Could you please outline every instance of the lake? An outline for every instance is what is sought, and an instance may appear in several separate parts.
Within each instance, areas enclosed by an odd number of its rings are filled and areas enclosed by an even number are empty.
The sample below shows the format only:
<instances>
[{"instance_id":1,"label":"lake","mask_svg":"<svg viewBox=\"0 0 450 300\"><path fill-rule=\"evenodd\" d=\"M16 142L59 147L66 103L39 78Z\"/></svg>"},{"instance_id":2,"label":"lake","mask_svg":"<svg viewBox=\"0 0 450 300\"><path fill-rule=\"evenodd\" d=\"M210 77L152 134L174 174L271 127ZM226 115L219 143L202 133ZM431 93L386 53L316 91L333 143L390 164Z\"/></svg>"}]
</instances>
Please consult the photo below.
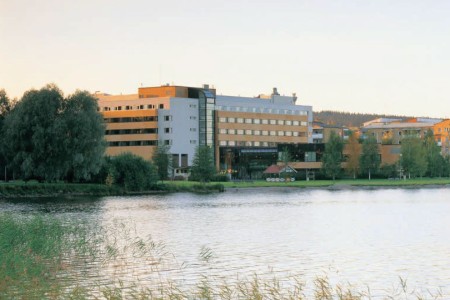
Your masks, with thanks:
<instances>
[{"instance_id":1,"label":"lake","mask_svg":"<svg viewBox=\"0 0 450 300\"><path fill-rule=\"evenodd\" d=\"M110 229L109 234L123 230L116 237L118 245L125 245L124 240L135 236L150 238L158 244L159 255L166 257L157 272L157 278L194 286L203 275L230 282L238 278L251 278L255 275L268 278L276 277L283 281L293 276L300 278L310 286L317 276L329 278L331 283L351 283L362 290L369 286L374 297L399 288L401 278L407 281L408 289L424 293L428 290L441 292L445 298L450 296L450 189L442 187L418 189L365 189L343 190L299 189L228 189L225 193L202 195L184 193L161 195L122 197L45 199L0 199L0 211L23 215L34 214L56 217L71 223L90 224L91 228L101 227ZM146 259L127 252L124 246L124 253L120 263L100 267L98 263L80 264L77 280L101 283L116 278L126 281L138 280L144 284L151 284L156 275Z\"/></svg>"}]
</instances>

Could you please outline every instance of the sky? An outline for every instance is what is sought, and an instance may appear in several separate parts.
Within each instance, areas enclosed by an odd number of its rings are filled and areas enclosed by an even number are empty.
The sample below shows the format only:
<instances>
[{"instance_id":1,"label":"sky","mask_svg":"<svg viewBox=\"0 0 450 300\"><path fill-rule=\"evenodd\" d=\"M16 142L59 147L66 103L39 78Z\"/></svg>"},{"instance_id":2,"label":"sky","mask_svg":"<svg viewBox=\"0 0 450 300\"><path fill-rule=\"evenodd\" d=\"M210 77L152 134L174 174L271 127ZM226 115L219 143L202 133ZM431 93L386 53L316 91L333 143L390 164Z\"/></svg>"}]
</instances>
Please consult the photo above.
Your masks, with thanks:
<instances>
[{"instance_id":1,"label":"sky","mask_svg":"<svg viewBox=\"0 0 450 300\"><path fill-rule=\"evenodd\" d=\"M299 98L297 104L312 105L314 110L330 110L450 118L450 1L385 0L369 1L316 0L312 1L294 0L188 0L128 0L124 1L108 0L0 0L0 86L12 97L21 97L26 90L40 88L48 83L56 83L67 95L78 89L119 94L137 93L138 86L157 86L166 83L185 86L200 86L205 83L214 86L218 94L248 96L271 93L273 86L282 94L289 95L295 92Z\"/></svg>"}]
</instances>

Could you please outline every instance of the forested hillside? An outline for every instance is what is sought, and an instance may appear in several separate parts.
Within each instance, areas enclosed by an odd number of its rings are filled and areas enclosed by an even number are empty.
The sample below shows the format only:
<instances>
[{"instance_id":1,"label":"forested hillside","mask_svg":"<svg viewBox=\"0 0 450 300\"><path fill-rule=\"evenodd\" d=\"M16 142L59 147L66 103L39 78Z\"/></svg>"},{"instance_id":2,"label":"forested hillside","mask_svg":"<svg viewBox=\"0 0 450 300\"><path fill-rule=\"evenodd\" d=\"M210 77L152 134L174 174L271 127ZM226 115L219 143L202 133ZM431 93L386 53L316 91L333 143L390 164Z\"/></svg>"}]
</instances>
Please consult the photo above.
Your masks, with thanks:
<instances>
[{"instance_id":1,"label":"forested hillside","mask_svg":"<svg viewBox=\"0 0 450 300\"><path fill-rule=\"evenodd\" d=\"M322 122L326 124L353 127L359 127L365 122L375 119L380 118L400 118L402 119L413 118L409 116L383 115L375 114L351 113L349 112L329 111L321 111L319 112L314 112L314 120Z\"/></svg>"}]
</instances>

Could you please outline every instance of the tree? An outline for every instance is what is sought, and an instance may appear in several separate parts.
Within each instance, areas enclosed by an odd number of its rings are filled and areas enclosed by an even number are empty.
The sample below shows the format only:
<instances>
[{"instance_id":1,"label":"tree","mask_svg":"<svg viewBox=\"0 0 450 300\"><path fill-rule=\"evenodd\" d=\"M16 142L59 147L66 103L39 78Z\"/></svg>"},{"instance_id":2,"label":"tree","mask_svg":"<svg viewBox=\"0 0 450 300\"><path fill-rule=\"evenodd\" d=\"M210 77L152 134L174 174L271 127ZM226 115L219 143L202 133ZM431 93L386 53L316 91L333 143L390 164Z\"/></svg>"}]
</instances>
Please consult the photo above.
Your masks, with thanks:
<instances>
[{"instance_id":1,"label":"tree","mask_svg":"<svg viewBox=\"0 0 450 300\"><path fill-rule=\"evenodd\" d=\"M424 142L424 146L426 154L427 168L427 174L431 177L442 176L444 166L445 162L440 152L440 149L435 140L433 132L429 129L426 134Z\"/></svg>"},{"instance_id":2,"label":"tree","mask_svg":"<svg viewBox=\"0 0 450 300\"><path fill-rule=\"evenodd\" d=\"M327 176L332 177L333 181L334 181L336 177L340 174L341 169L341 165L343 158L342 159L343 143L341 137L332 131L330 135L329 141L325 144L325 148L324 153L322 159L322 167L323 171Z\"/></svg>"},{"instance_id":3,"label":"tree","mask_svg":"<svg viewBox=\"0 0 450 300\"><path fill-rule=\"evenodd\" d=\"M212 149L208 146L198 146L196 149L191 169L191 176L194 180L204 182L209 181L213 176L216 172L214 165L213 154Z\"/></svg>"},{"instance_id":4,"label":"tree","mask_svg":"<svg viewBox=\"0 0 450 300\"><path fill-rule=\"evenodd\" d=\"M10 111L12 106L12 104L10 100L5 91L4 89L0 90L0 165L0 169L0 173L4 173L4 178L5 182L7 180L6 175L6 167L7 161L5 156L6 154L4 148L3 140L4 140L3 126L4 120L6 116Z\"/></svg>"},{"instance_id":5,"label":"tree","mask_svg":"<svg viewBox=\"0 0 450 300\"><path fill-rule=\"evenodd\" d=\"M167 179L169 170L170 170L172 164L171 163L170 157L169 146L160 144L158 146L153 154L152 160L155 167L156 167L159 179L159 180L163 181L163 180Z\"/></svg>"},{"instance_id":6,"label":"tree","mask_svg":"<svg viewBox=\"0 0 450 300\"><path fill-rule=\"evenodd\" d=\"M57 131L63 138L63 148L66 158L66 171L69 181L75 180L76 181L90 179L91 174L96 174L100 170L103 156L106 146L104 139L105 126L103 122L103 118L98 111L97 99L92 96L86 91L77 91L63 102L62 113L56 122Z\"/></svg>"},{"instance_id":7,"label":"tree","mask_svg":"<svg viewBox=\"0 0 450 300\"><path fill-rule=\"evenodd\" d=\"M400 163L403 170L408 176L409 178L417 176L423 176L427 170L427 166L426 153L424 149L424 146L420 138L411 136L410 138L409 136L402 139L401 144L401 154Z\"/></svg>"},{"instance_id":8,"label":"tree","mask_svg":"<svg viewBox=\"0 0 450 300\"><path fill-rule=\"evenodd\" d=\"M380 156L376 139L372 136L370 136L364 140L362 146L362 152L360 160L360 166L362 171L367 172L370 181L372 172L378 171L381 162L380 160Z\"/></svg>"},{"instance_id":9,"label":"tree","mask_svg":"<svg viewBox=\"0 0 450 300\"><path fill-rule=\"evenodd\" d=\"M72 180L88 179L92 173L98 172L105 147L104 136L104 127L102 117L97 111L97 101L86 92L78 92L64 100L62 92L54 85L48 85L41 89L27 91L22 98L14 107L5 119L4 127L5 151L11 167L21 178L26 179L34 178L40 180L53 181L67 177Z\"/></svg>"},{"instance_id":10,"label":"tree","mask_svg":"<svg viewBox=\"0 0 450 300\"><path fill-rule=\"evenodd\" d=\"M149 162L138 156L129 153L125 153L112 158L110 161L112 165L112 174L108 174L108 176L112 175L113 182L123 187L129 191L143 191L152 189L156 184L158 176L155 167Z\"/></svg>"},{"instance_id":11,"label":"tree","mask_svg":"<svg viewBox=\"0 0 450 300\"><path fill-rule=\"evenodd\" d=\"M347 173L351 174L355 180L357 174L358 174L360 166L359 166L361 150L361 146L359 143L358 138L355 133L352 132L349 137L348 142L346 146L348 157L346 167Z\"/></svg>"},{"instance_id":12,"label":"tree","mask_svg":"<svg viewBox=\"0 0 450 300\"><path fill-rule=\"evenodd\" d=\"M280 151L279 160L283 163L283 167L285 171L280 175L286 178L286 177L290 177L290 173L286 172L290 162L292 161L292 155L290 154L289 149L286 145L285 148L284 146L281 153ZM287 179L285 182L287 183Z\"/></svg>"}]
</instances>

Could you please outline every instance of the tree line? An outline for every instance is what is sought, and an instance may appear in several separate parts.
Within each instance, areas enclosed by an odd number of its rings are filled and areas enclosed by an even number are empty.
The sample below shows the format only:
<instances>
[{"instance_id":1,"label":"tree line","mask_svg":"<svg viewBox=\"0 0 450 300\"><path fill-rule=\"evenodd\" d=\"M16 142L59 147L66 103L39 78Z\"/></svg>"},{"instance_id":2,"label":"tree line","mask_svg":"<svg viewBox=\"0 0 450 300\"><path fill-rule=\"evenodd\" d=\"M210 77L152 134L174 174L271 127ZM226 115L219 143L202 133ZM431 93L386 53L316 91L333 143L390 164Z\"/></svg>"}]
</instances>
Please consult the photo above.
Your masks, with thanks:
<instances>
[{"instance_id":1,"label":"tree line","mask_svg":"<svg viewBox=\"0 0 450 300\"><path fill-rule=\"evenodd\" d=\"M106 144L104 137L105 127L101 113L99 113L97 99L88 92L78 90L74 93L65 97L60 89L55 84L49 84L38 90L32 89L28 91L18 100L9 98L5 90L0 90L0 177L6 181L11 179L34 180L49 182L59 181L105 183L110 185L117 184L129 190L146 190L154 188L158 180L164 180L169 177L171 165L171 156L167 147L158 145L151 162L130 153L126 153L113 157L105 156ZM212 150L208 147L202 146L197 148L191 172L194 178L200 181L208 181L215 173Z\"/></svg>"},{"instance_id":2,"label":"tree line","mask_svg":"<svg viewBox=\"0 0 450 300\"><path fill-rule=\"evenodd\" d=\"M368 136L361 140L357 138L355 134L351 134L347 142L345 144L342 138L333 132L332 133L329 140L325 145L325 149L322 159L322 171L324 175L334 180L345 176L349 176L353 178L362 177L370 179L374 176L391 178L396 177L416 178L425 176L430 177L445 177L450 176L450 158L447 156L442 156L440 149L434 138L433 132L429 130L423 139L416 136L407 136L402 139L400 148L399 159L397 163L391 164L381 164L381 156L376 139L372 136ZM342 154L345 146L347 156ZM342 168L342 162L345 162L345 168Z\"/></svg>"},{"instance_id":3,"label":"tree line","mask_svg":"<svg viewBox=\"0 0 450 300\"><path fill-rule=\"evenodd\" d=\"M413 118L408 116L388 115L377 114L359 113L343 112L337 111L333 111L323 110L325 111L314 112L314 118L319 121L326 124L331 125L353 127L360 127L364 123L374 119L381 118L385 118L406 119Z\"/></svg>"}]
</instances>

